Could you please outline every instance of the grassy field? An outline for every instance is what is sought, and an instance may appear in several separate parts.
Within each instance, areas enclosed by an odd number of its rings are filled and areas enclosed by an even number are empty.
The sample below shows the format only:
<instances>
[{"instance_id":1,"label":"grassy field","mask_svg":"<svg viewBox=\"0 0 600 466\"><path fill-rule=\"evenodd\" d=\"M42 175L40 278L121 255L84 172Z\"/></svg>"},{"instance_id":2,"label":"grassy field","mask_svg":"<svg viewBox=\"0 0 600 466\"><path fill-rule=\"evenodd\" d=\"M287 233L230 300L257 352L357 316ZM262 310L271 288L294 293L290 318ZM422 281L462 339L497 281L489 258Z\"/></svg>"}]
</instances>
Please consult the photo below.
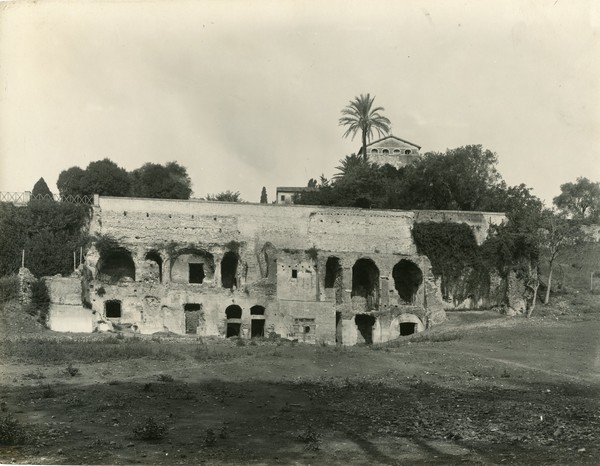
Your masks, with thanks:
<instances>
[{"instance_id":1,"label":"grassy field","mask_svg":"<svg viewBox=\"0 0 600 466\"><path fill-rule=\"evenodd\" d=\"M0 463L69 464L460 464L598 464L600 460L600 296L582 295L556 299L551 307L541 306L533 319L509 318L485 311L452 312L443 326L384 345L355 347L311 346L279 340L240 341L163 336L61 335L32 327L25 321L5 318L0 348L0 440L13 445L0 446Z\"/></svg>"}]
</instances>

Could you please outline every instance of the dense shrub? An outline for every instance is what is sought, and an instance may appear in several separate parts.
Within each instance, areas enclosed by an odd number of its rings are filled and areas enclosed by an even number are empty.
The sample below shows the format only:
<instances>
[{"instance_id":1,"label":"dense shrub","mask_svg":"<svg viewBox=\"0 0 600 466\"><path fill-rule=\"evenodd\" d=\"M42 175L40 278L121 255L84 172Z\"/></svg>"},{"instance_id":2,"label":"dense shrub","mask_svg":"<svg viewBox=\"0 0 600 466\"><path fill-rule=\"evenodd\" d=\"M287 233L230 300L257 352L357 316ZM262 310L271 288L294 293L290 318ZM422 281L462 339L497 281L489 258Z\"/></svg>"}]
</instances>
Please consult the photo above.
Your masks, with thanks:
<instances>
[{"instance_id":1,"label":"dense shrub","mask_svg":"<svg viewBox=\"0 0 600 466\"><path fill-rule=\"evenodd\" d=\"M73 252L77 251L87 243L87 234L86 229L89 216L89 207L85 206L49 201L32 201L26 206L17 207L11 204L0 203L0 271L0 276L17 273L21 264L21 252L25 249L25 266L37 277L59 274L68 275L73 269Z\"/></svg>"},{"instance_id":2,"label":"dense shrub","mask_svg":"<svg viewBox=\"0 0 600 466\"><path fill-rule=\"evenodd\" d=\"M18 298L19 283L17 275L9 275L11 276L0 277L0 303L8 302L9 301Z\"/></svg>"}]
</instances>

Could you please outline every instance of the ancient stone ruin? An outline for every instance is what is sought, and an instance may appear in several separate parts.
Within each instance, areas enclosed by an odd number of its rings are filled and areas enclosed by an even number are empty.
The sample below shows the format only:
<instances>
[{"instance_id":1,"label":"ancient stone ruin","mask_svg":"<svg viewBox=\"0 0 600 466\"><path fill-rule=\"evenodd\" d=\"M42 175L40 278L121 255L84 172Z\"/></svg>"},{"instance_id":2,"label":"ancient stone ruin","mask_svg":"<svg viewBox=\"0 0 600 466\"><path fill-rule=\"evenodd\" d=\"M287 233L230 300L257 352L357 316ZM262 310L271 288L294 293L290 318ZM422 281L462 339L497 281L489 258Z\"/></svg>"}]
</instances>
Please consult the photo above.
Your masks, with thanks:
<instances>
[{"instance_id":1,"label":"ancient stone ruin","mask_svg":"<svg viewBox=\"0 0 600 466\"><path fill-rule=\"evenodd\" d=\"M480 243L486 237L489 225L503 220L503 214L468 212L421 212L301 206L101 197L96 197L89 232L99 239L87 253L79 276L48 280L51 297L50 328L61 331L92 331L115 330L144 333L169 332L194 335L249 338L275 336L313 343L322 342L348 345L383 342L420 331L445 319L439 286L432 274L429 258L417 253L410 230L416 221L456 221L470 225Z\"/></svg>"}]
</instances>

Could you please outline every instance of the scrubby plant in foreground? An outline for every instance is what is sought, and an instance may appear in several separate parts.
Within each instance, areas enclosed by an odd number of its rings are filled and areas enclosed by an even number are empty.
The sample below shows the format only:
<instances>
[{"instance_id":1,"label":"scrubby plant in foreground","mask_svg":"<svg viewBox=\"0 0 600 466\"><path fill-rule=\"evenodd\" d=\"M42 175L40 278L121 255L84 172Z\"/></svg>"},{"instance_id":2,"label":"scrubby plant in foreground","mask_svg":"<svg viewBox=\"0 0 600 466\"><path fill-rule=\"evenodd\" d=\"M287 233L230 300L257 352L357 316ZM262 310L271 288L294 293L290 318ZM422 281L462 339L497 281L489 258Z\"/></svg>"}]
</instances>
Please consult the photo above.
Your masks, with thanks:
<instances>
[{"instance_id":1,"label":"scrubby plant in foreground","mask_svg":"<svg viewBox=\"0 0 600 466\"><path fill-rule=\"evenodd\" d=\"M165 424L155 420L153 417L147 417L145 421L140 423L135 426L133 430L135 437L144 440L159 440L165 437L167 430L167 428Z\"/></svg>"},{"instance_id":2,"label":"scrubby plant in foreground","mask_svg":"<svg viewBox=\"0 0 600 466\"><path fill-rule=\"evenodd\" d=\"M28 430L28 427L23 425L10 414L0 419L0 445L17 445L26 443L31 439L31 434Z\"/></svg>"}]
</instances>

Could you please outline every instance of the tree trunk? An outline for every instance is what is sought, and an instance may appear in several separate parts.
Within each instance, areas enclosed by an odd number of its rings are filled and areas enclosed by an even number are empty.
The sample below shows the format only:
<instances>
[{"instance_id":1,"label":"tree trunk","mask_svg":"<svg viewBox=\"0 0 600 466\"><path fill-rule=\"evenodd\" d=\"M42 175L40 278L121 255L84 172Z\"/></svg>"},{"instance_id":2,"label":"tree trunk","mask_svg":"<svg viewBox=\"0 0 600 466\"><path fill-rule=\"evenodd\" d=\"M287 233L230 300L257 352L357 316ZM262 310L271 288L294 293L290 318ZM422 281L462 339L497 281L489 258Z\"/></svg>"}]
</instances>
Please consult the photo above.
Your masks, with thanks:
<instances>
[{"instance_id":1,"label":"tree trunk","mask_svg":"<svg viewBox=\"0 0 600 466\"><path fill-rule=\"evenodd\" d=\"M367 154L366 150L367 142L367 137L366 132L364 129L362 132L362 143L363 159L366 163L367 161Z\"/></svg>"},{"instance_id":2,"label":"tree trunk","mask_svg":"<svg viewBox=\"0 0 600 466\"><path fill-rule=\"evenodd\" d=\"M550 293L552 281L553 271L553 261L550 261L549 266L549 271L547 283L547 287L544 300L544 304L548 304L550 296Z\"/></svg>"},{"instance_id":3,"label":"tree trunk","mask_svg":"<svg viewBox=\"0 0 600 466\"><path fill-rule=\"evenodd\" d=\"M537 293L539 286L539 280L536 285L537 286L530 286L533 291L533 298L531 306L527 311L526 316L528 318L530 318L535 308L537 297Z\"/></svg>"}]
</instances>

